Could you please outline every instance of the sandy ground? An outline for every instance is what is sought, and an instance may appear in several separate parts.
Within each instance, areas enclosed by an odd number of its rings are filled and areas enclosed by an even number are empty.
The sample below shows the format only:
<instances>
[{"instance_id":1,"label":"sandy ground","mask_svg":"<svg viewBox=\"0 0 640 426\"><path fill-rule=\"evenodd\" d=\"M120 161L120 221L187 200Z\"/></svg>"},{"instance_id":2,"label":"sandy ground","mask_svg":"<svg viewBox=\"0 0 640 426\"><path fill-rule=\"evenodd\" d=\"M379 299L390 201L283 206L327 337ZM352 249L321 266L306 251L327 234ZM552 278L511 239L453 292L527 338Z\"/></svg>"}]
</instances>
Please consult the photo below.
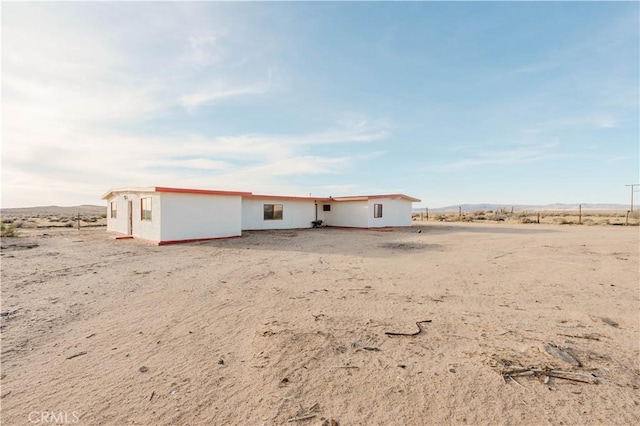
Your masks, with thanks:
<instances>
[{"instance_id":1,"label":"sandy ground","mask_svg":"<svg viewBox=\"0 0 640 426\"><path fill-rule=\"evenodd\" d=\"M329 229L247 232L243 238L157 248L134 240L115 240L102 229L25 230L20 238L2 240L2 335L1 417L2 425L43 424L41 416L83 425L228 425L294 424L313 425L536 424L640 424L639 305L639 235L637 227L595 227L431 222L389 232ZM574 372L573 380L532 376L504 377L516 367ZM577 358L580 367L539 351L542 344L552 344ZM388 336L385 332L414 333L422 320L423 333L413 336Z\"/></svg>"}]
</instances>

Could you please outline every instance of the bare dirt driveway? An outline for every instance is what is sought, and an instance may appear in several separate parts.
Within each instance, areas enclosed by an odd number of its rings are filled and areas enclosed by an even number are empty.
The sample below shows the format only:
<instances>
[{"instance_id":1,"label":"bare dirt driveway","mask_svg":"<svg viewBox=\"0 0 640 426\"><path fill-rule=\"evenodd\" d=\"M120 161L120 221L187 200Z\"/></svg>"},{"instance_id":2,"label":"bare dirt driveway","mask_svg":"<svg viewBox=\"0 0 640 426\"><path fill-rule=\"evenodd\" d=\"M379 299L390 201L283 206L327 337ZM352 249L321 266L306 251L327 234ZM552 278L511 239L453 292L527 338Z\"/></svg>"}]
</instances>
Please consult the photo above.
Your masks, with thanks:
<instances>
[{"instance_id":1,"label":"bare dirt driveway","mask_svg":"<svg viewBox=\"0 0 640 426\"><path fill-rule=\"evenodd\" d=\"M115 240L102 229L22 230L20 238L2 240L2 335L1 420L6 425L32 424L43 416L82 425L323 424L357 425L496 424L640 424L639 307L639 228L623 227L430 223L386 232L332 229L248 232L242 238L172 246L156 247L134 240Z\"/></svg>"}]
</instances>

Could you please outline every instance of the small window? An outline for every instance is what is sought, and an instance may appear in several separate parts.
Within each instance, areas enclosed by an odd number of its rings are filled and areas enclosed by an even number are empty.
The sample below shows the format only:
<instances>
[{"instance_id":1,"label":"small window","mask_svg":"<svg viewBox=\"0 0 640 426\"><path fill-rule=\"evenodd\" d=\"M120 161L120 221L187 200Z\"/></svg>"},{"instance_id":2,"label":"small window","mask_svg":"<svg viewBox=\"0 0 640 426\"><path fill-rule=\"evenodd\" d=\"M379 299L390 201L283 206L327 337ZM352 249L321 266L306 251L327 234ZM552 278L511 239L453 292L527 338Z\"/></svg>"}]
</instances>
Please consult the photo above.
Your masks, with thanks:
<instances>
[{"instance_id":1,"label":"small window","mask_svg":"<svg viewBox=\"0 0 640 426\"><path fill-rule=\"evenodd\" d=\"M324 205L323 206L323 211L327 212L330 211L331 211L331 205L326 204Z\"/></svg>"},{"instance_id":2,"label":"small window","mask_svg":"<svg viewBox=\"0 0 640 426\"><path fill-rule=\"evenodd\" d=\"M146 220L151 221L152 219L152 199L150 198L143 198L139 201L141 201L141 220Z\"/></svg>"},{"instance_id":3,"label":"small window","mask_svg":"<svg viewBox=\"0 0 640 426\"><path fill-rule=\"evenodd\" d=\"M115 219L117 218L117 202L114 201L110 203L110 218Z\"/></svg>"},{"instance_id":4,"label":"small window","mask_svg":"<svg viewBox=\"0 0 640 426\"><path fill-rule=\"evenodd\" d=\"M381 218L382 216L382 204L374 204L374 218Z\"/></svg>"},{"instance_id":5,"label":"small window","mask_svg":"<svg viewBox=\"0 0 640 426\"><path fill-rule=\"evenodd\" d=\"M283 220L283 204L264 204L264 220Z\"/></svg>"}]
</instances>

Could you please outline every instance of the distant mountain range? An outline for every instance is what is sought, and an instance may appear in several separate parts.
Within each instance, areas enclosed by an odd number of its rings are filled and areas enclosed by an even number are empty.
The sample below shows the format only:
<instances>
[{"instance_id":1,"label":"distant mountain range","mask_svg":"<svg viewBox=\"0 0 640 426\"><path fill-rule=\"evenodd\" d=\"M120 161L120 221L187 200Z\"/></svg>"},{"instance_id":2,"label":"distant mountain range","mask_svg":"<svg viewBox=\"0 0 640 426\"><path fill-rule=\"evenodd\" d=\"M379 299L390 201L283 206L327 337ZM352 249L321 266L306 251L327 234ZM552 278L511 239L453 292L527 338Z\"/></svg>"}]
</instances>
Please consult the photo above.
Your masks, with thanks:
<instances>
[{"instance_id":1,"label":"distant mountain range","mask_svg":"<svg viewBox=\"0 0 640 426\"><path fill-rule=\"evenodd\" d=\"M44 206L20 208L1 208L1 215L60 215L91 214L102 214L107 212L107 206L87 205L80 205L78 206L67 206L63 207L57 206Z\"/></svg>"},{"instance_id":2,"label":"distant mountain range","mask_svg":"<svg viewBox=\"0 0 640 426\"><path fill-rule=\"evenodd\" d=\"M463 212L483 211L495 211L499 209L511 210L513 208L514 211L532 210L546 211L553 210L578 210L581 204L566 204L558 203L542 205L496 204L483 203L481 204L465 204L455 205L433 208L429 208L429 212L445 212L458 211L461 206ZM624 211L629 209L629 204L614 204L592 203L582 203L582 210L601 210ZM426 208L414 208L413 212L424 212Z\"/></svg>"}]
</instances>

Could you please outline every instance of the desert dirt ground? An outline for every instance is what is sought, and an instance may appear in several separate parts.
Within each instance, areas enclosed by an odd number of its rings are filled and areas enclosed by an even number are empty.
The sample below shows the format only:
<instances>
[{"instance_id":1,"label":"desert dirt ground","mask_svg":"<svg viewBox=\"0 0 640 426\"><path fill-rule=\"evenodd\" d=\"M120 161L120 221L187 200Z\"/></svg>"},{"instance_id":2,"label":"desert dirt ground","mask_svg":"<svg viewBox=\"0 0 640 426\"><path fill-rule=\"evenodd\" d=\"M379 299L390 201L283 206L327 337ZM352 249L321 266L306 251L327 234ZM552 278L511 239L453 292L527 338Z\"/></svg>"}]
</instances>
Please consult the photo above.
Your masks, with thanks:
<instances>
[{"instance_id":1,"label":"desert dirt ground","mask_svg":"<svg viewBox=\"0 0 640 426\"><path fill-rule=\"evenodd\" d=\"M116 240L103 229L26 229L16 238L2 239L1 420L6 425L33 424L44 413L65 414L69 423L92 425L267 425L580 424L640 424L639 232L637 227L594 227L485 223L426 223L384 232L324 228L306 230L245 232L243 238L158 247L134 240ZM580 365L540 351L545 344L572 356Z\"/></svg>"}]
</instances>

